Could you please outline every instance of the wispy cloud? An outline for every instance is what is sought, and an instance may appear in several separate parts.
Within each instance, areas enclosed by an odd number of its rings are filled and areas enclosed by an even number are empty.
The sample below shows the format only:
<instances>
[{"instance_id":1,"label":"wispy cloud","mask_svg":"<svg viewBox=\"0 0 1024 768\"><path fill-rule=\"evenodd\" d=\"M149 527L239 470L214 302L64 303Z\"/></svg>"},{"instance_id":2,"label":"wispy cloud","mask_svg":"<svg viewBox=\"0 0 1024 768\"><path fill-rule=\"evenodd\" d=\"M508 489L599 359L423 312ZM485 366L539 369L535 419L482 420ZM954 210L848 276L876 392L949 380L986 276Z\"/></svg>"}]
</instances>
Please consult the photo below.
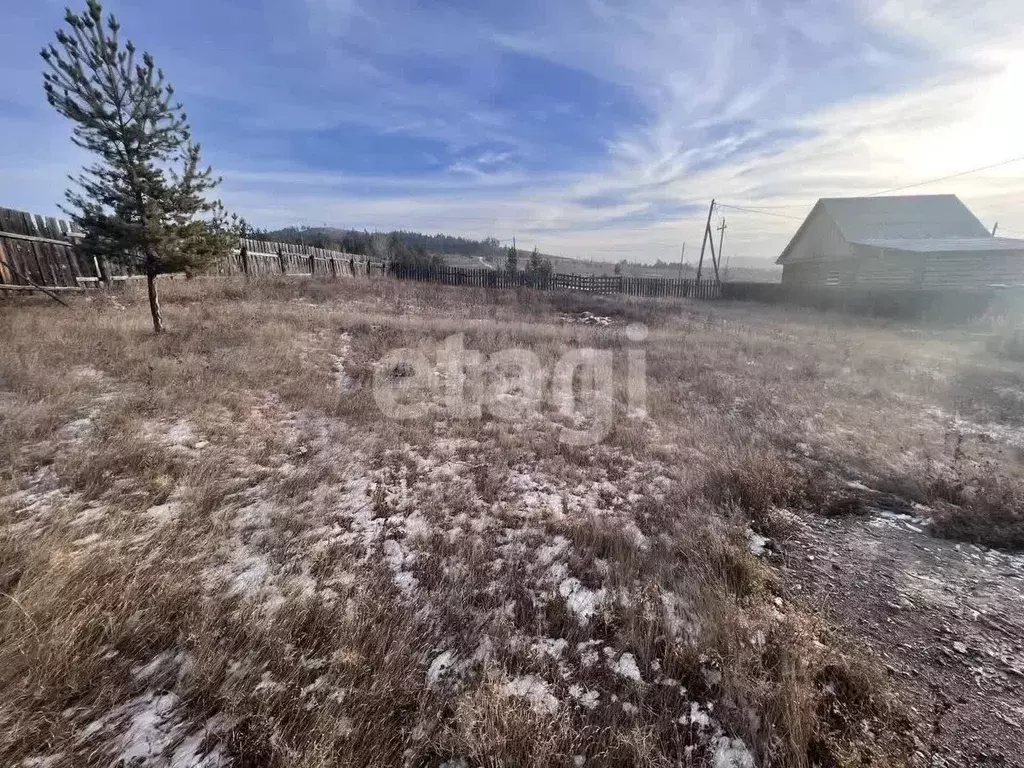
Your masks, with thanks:
<instances>
[{"instance_id":1,"label":"wispy cloud","mask_svg":"<svg viewBox=\"0 0 1024 768\"><path fill-rule=\"evenodd\" d=\"M871 193L1023 155L1024 115L1017 103L1024 88L1024 6L1015 0L970 4L945 0L702 0L684 5L666 0L567 0L561 3L462 3L428 7L403 0L272 0L242 18L220 0L183 0L175 5L121 0L112 4L129 36L152 50L179 88L210 160L225 177L224 200L260 224L323 223L374 228L404 227L519 238L527 247L607 258L676 258L683 239L698 244L710 197L745 207L770 207L775 216L729 211L728 249L746 257L774 258L798 222L818 196ZM47 3L18 8L0 31L0 76L13 85L0 101L0 142L15 149L0 158L0 203L52 212L81 157L66 140L68 130L41 100L36 53L59 22L60 11ZM1021 162L918 191L956 191L987 222L1024 232L1017 200L1024 173Z\"/></svg>"}]
</instances>

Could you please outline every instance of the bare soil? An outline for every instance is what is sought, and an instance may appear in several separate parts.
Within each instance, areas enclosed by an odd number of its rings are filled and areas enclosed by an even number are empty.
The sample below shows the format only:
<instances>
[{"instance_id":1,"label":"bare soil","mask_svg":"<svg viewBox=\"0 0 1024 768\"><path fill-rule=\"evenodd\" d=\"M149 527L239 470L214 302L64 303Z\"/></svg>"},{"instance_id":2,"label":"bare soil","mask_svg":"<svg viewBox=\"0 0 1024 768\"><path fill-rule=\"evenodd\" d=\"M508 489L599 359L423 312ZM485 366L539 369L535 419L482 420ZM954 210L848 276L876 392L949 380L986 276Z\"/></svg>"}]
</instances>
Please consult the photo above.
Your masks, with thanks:
<instances>
[{"instance_id":1,"label":"bare soil","mask_svg":"<svg viewBox=\"0 0 1024 768\"><path fill-rule=\"evenodd\" d=\"M917 764L932 766L1024 766L1024 694L1024 557L936 538L904 511L875 507L866 515L833 519L814 514L801 514L799 530L784 544L780 567L788 593L810 609L824 616L852 641L866 644L884 664L917 730Z\"/></svg>"}]
</instances>

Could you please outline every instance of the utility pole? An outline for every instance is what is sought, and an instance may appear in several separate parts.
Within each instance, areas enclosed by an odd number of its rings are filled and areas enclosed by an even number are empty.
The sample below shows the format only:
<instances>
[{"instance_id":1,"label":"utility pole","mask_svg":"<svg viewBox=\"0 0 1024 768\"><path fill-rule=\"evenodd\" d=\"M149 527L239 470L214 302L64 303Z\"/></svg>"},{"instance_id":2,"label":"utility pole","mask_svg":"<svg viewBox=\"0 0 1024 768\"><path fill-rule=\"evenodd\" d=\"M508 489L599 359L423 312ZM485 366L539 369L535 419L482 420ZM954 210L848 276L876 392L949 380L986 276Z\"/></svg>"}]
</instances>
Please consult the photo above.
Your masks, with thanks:
<instances>
[{"instance_id":1,"label":"utility pole","mask_svg":"<svg viewBox=\"0 0 1024 768\"><path fill-rule=\"evenodd\" d=\"M716 254L713 233L708 223L705 234L708 240L711 252L711 259L715 274L715 281L720 283L719 266L719 262Z\"/></svg>"},{"instance_id":2,"label":"utility pole","mask_svg":"<svg viewBox=\"0 0 1024 768\"><path fill-rule=\"evenodd\" d=\"M718 248L717 260L718 264L722 264L724 233L727 227L724 216L718 229L720 233L719 250Z\"/></svg>"},{"instance_id":3,"label":"utility pole","mask_svg":"<svg viewBox=\"0 0 1024 768\"><path fill-rule=\"evenodd\" d=\"M679 267L679 278L682 279L683 275L683 270L685 251L686 242L684 241L682 245Z\"/></svg>"},{"instance_id":4,"label":"utility pole","mask_svg":"<svg viewBox=\"0 0 1024 768\"><path fill-rule=\"evenodd\" d=\"M710 205L704 233L702 241L701 253L696 276L696 280L699 282L701 275L704 256L708 235L710 231L710 222L715 206L715 200L713 199ZM715 248L712 240L712 250Z\"/></svg>"}]
</instances>

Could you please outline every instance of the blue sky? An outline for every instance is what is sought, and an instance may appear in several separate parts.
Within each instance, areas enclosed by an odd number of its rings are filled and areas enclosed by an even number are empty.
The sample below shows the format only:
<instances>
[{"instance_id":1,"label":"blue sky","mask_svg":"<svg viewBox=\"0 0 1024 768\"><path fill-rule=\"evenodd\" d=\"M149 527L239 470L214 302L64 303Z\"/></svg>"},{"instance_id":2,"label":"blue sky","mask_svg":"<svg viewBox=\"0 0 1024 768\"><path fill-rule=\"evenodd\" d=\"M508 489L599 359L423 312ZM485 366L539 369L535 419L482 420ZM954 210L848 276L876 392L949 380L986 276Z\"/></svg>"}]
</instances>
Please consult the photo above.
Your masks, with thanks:
<instances>
[{"instance_id":1,"label":"blue sky","mask_svg":"<svg viewBox=\"0 0 1024 768\"><path fill-rule=\"evenodd\" d=\"M673 0L607 0L414 2L410 0L256 0L243 6L218 0L110 0L105 7L120 17L124 35L154 54L183 99L207 160L224 178L221 195L227 205L264 227L297 224L416 229L516 239L527 247L603 260L677 258L684 239L696 253L710 197L741 207L763 207L773 216L728 210L727 250L737 258L772 260L818 196L870 193L1024 155L1024 5L1015 0L972 3L943 0ZM5 10L0 49L0 205L54 214L68 175L86 160L68 141L70 127L45 104L38 53L60 23L64 0L19 0ZM917 190L958 193L987 224L1024 235L1024 211L1019 204L1023 162Z\"/></svg>"}]
</instances>

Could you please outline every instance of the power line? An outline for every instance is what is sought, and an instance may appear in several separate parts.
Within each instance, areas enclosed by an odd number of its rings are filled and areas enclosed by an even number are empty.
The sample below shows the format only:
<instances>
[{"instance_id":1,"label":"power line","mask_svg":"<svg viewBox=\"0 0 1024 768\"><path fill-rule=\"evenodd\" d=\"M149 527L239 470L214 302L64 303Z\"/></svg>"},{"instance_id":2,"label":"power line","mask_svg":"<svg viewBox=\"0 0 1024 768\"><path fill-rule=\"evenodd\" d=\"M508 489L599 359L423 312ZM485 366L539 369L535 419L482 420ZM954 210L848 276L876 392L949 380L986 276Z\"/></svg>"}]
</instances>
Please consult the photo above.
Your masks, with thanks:
<instances>
[{"instance_id":1,"label":"power line","mask_svg":"<svg viewBox=\"0 0 1024 768\"><path fill-rule=\"evenodd\" d=\"M806 205L802 204L780 205L748 205L746 209L753 210L762 211L784 209L804 208Z\"/></svg>"},{"instance_id":2,"label":"power line","mask_svg":"<svg viewBox=\"0 0 1024 768\"><path fill-rule=\"evenodd\" d=\"M989 165L976 168L942 177L919 182L895 188L885 190L867 195L867 197L877 196L895 192L961 177L982 171L992 169L1024 160L1024 156L1020 156L1011 158Z\"/></svg>"},{"instance_id":3,"label":"power line","mask_svg":"<svg viewBox=\"0 0 1024 768\"><path fill-rule=\"evenodd\" d=\"M785 214L774 213L764 210L744 207L720 203L716 203L716 207L724 208L757 214L795 220L803 220L803 217L794 216Z\"/></svg>"}]
</instances>

